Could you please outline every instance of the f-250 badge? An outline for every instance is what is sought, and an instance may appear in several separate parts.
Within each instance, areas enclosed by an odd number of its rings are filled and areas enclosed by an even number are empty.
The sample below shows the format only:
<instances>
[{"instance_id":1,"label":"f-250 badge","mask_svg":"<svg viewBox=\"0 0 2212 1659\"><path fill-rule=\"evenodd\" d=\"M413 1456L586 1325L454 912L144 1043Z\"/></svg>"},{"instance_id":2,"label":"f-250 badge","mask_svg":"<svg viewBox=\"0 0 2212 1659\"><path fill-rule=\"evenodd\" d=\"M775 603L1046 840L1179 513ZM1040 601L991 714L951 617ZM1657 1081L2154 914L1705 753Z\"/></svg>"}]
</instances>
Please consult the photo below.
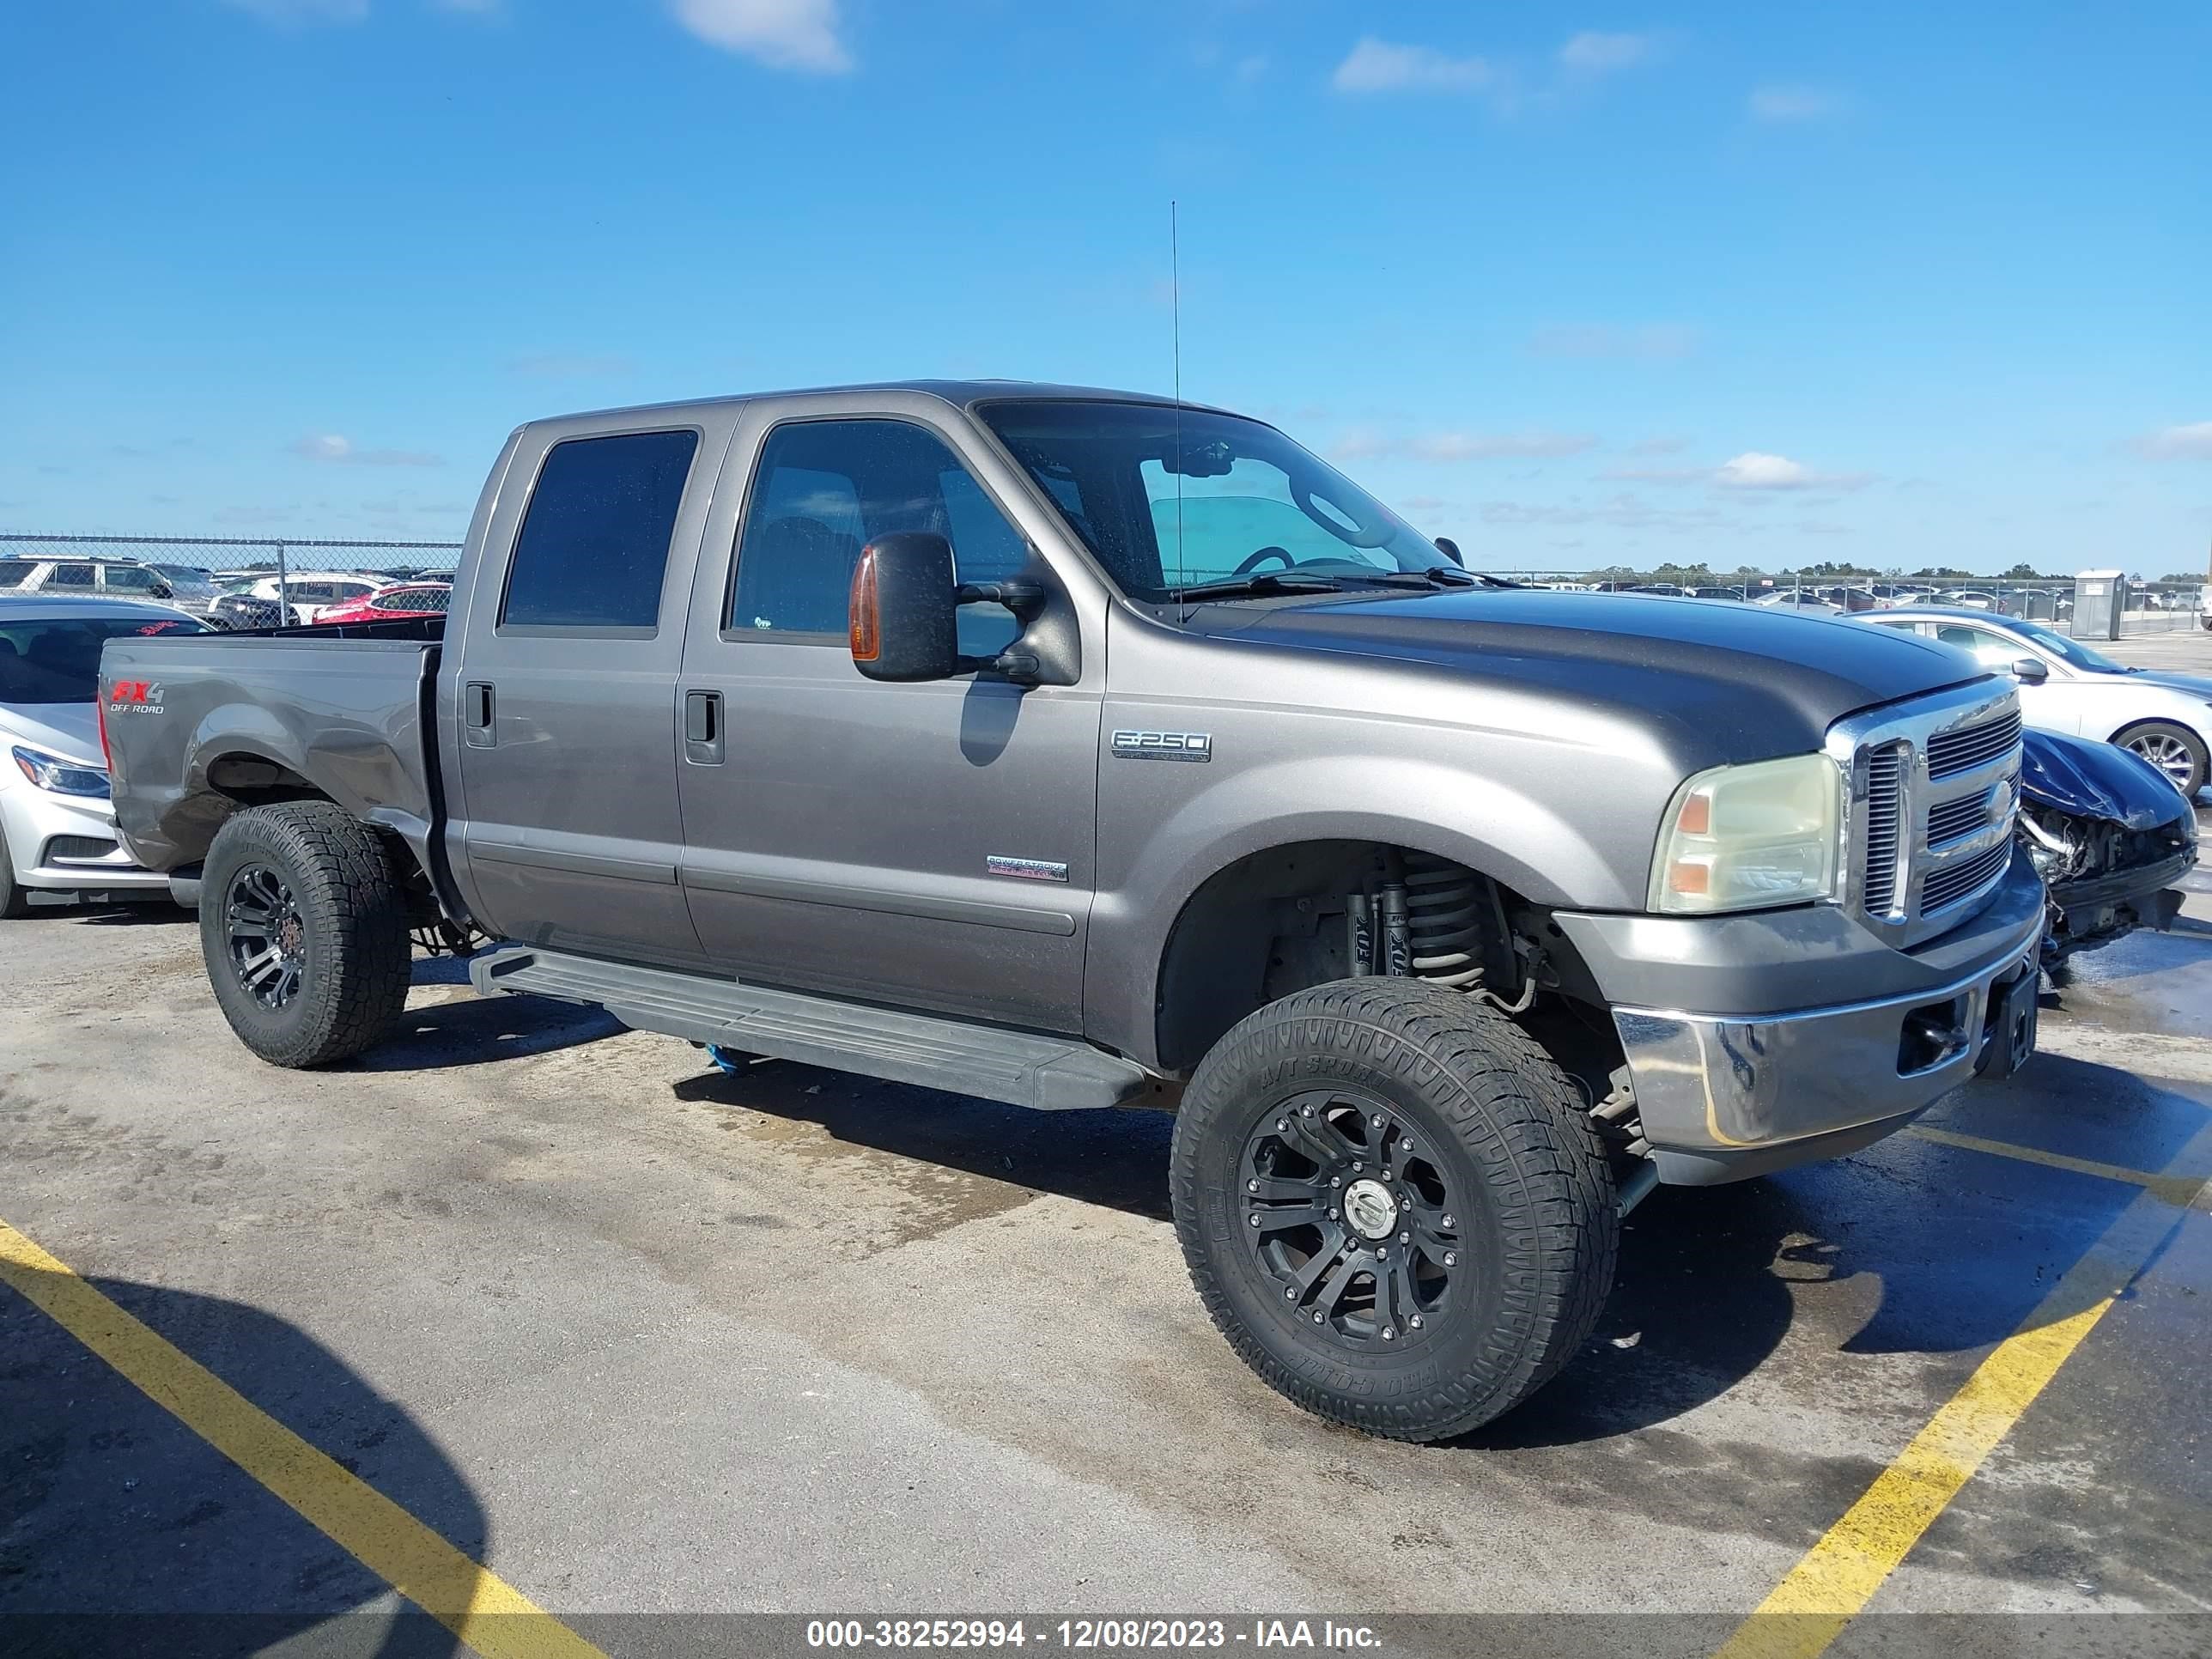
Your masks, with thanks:
<instances>
[{"instance_id":1,"label":"f-250 badge","mask_svg":"<svg viewBox=\"0 0 2212 1659\"><path fill-rule=\"evenodd\" d=\"M1116 758L1205 763L1212 759L1211 733L1148 731L1127 729L1113 731L1110 737L1110 752Z\"/></svg>"}]
</instances>

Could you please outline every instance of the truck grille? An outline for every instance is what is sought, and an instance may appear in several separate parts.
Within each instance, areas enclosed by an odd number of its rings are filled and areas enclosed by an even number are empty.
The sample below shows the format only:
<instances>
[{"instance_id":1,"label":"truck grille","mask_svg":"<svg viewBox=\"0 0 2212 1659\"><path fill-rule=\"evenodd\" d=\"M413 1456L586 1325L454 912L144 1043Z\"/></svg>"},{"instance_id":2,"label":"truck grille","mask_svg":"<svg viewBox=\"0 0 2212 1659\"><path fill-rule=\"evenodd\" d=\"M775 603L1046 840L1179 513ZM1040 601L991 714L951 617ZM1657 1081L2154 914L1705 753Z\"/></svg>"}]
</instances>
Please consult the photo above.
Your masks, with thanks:
<instances>
[{"instance_id":1,"label":"truck grille","mask_svg":"<svg viewBox=\"0 0 2212 1659\"><path fill-rule=\"evenodd\" d=\"M1930 738L1927 747L1928 773L1931 781L1940 781L1977 768L2019 744L2022 720L2016 709L2000 720Z\"/></svg>"},{"instance_id":2,"label":"truck grille","mask_svg":"<svg viewBox=\"0 0 2212 1659\"><path fill-rule=\"evenodd\" d=\"M1924 915L1946 908L1994 879L2008 862L2012 849L2009 838L1970 857L1948 864L1929 873L1923 886L1921 909Z\"/></svg>"},{"instance_id":3,"label":"truck grille","mask_svg":"<svg viewBox=\"0 0 2212 1659\"><path fill-rule=\"evenodd\" d=\"M1869 792L1864 817L1863 905L1868 911L1879 914L1890 911L1894 900L1899 861L1903 780L1908 749L1892 744L1872 752L1869 764Z\"/></svg>"},{"instance_id":4,"label":"truck grille","mask_svg":"<svg viewBox=\"0 0 2212 1659\"><path fill-rule=\"evenodd\" d=\"M2020 720L2015 693L2008 686L1992 690L1988 682L1931 695L1844 722L1831 737L1831 754L1851 767L1851 868L1856 906L1893 943L1907 946L1954 925L1960 909L1996 886L2009 866L2021 767Z\"/></svg>"}]
</instances>

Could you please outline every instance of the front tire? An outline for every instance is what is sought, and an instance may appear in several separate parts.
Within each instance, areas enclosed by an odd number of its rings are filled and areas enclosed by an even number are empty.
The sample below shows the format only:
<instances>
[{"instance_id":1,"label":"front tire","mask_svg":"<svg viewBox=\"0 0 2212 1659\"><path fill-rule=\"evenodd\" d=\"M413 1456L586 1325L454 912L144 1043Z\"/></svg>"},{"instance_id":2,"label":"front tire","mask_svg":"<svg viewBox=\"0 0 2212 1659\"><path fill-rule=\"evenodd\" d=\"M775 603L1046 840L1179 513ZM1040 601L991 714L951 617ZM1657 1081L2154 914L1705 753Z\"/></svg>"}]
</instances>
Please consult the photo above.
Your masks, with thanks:
<instances>
[{"instance_id":1,"label":"front tire","mask_svg":"<svg viewBox=\"0 0 2212 1659\"><path fill-rule=\"evenodd\" d=\"M402 1013L410 977L411 954L405 898L386 844L374 832L331 802L304 801L250 809L226 822L204 860L199 922L208 977L226 1018L244 1045L270 1064L294 1068L314 1067L356 1054L386 1036Z\"/></svg>"},{"instance_id":2,"label":"front tire","mask_svg":"<svg viewBox=\"0 0 2212 1659\"><path fill-rule=\"evenodd\" d=\"M3 830L0 830L0 920L20 920L27 916L30 910L29 890L15 880L13 868L12 857Z\"/></svg>"},{"instance_id":3,"label":"front tire","mask_svg":"<svg viewBox=\"0 0 2212 1659\"><path fill-rule=\"evenodd\" d=\"M2112 741L2149 762L2171 778L2191 802L2205 785L2212 763L2204 738L2185 726L2169 721L2146 721L2124 729Z\"/></svg>"},{"instance_id":4,"label":"front tire","mask_svg":"<svg viewBox=\"0 0 2212 1659\"><path fill-rule=\"evenodd\" d=\"M1572 1084L1547 1054L1508 1019L1466 995L1407 979L1365 978L1328 984L1270 1004L1231 1029L1201 1063L1181 1105L1170 1165L1176 1223L1194 1282L1218 1328L1268 1386L1320 1416L1387 1437L1429 1442L1466 1432L1510 1409L1545 1383L1589 1337L1610 1288L1620 1235L1617 1202L1601 1143Z\"/></svg>"}]
</instances>

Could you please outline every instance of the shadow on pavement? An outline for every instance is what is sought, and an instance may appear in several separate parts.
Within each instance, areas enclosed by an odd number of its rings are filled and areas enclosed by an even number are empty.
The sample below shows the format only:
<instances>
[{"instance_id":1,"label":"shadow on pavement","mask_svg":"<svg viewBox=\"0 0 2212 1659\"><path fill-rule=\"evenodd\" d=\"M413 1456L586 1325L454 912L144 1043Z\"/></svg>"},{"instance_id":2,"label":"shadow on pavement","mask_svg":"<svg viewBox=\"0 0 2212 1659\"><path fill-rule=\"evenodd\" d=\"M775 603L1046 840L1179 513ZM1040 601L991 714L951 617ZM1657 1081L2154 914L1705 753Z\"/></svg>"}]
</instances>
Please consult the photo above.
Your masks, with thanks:
<instances>
[{"instance_id":1,"label":"shadow on pavement","mask_svg":"<svg viewBox=\"0 0 2212 1659\"><path fill-rule=\"evenodd\" d=\"M453 987L447 999L428 1002L415 998L392 1033L352 1064L361 1069L379 1072L409 1072L477 1066L583 1045L619 1033L626 1028L602 1009L526 995L477 996L469 989L467 957L418 955L413 961L410 982L415 988Z\"/></svg>"},{"instance_id":2,"label":"shadow on pavement","mask_svg":"<svg viewBox=\"0 0 2212 1659\"><path fill-rule=\"evenodd\" d=\"M88 1349L23 1295L0 1285L0 1651L17 1656L161 1653L165 1656L241 1655L300 1638L296 1650L412 1658L459 1651L453 1637ZM409 1414L292 1324L244 1304L119 1280L91 1279L96 1289L477 1561L483 1558L487 1518L466 1480Z\"/></svg>"}]
</instances>

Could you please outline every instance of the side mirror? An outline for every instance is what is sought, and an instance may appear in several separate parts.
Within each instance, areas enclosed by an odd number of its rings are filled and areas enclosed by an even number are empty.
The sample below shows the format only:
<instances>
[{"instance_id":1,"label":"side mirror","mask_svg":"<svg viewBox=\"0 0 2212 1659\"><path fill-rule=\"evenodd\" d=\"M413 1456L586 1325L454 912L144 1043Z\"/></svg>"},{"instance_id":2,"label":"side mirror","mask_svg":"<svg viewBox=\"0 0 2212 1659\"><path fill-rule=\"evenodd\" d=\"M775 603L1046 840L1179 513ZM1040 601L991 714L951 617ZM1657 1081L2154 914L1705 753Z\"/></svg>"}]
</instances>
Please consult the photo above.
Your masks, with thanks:
<instances>
[{"instance_id":1,"label":"side mirror","mask_svg":"<svg viewBox=\"0 0 2212 1659\"><path fill-rule=\"evenodd\" d=\"M878 681L902 683L946 679L963 671L957 635L957 594L951 548L945 537L909 531L884 535L864 547L854 573L849 602L849 637L852 659L862 675Z\"/></svg>"},{"instance_id":2,"label":"side mirror","mask_svg":"<svg viewBox=\"0 0 2212 1659\"><path fill-rule=\"evenodd\" d=\"M1465 568L1465 560L1459 547L1455 540L1447 537L1434 538L1434 544L1453 564Z\"/></svg>"},{"instance_id":3,"label":"side mirror","mask_svg":"<svg viewBox=\"0 0 2212 1659\"><path fill-rule=\"evenodd\" d=\"M2047 665L2039 658L2022 657L2010 665L2014 678L2023 684L2038 685L2046 681L2050 676Z\"/></svg>"}]
</instances>

